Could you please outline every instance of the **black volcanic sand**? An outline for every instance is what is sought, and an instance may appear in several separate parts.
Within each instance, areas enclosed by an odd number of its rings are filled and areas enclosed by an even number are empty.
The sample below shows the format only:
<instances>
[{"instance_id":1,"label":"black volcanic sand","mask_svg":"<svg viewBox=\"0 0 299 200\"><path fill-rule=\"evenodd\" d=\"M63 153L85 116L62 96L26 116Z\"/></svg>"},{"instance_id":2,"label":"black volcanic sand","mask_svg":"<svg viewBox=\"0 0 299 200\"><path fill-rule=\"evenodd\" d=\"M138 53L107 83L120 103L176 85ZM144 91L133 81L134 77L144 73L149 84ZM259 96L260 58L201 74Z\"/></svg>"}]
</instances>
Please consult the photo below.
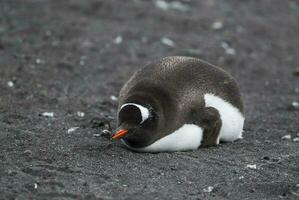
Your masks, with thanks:
<instances>
[{"instance_id":1,"label":"black volcanic sand","mask_svg":"<svg viewBox=\"0 0 299 200\"><path fill-rule=\"evenodd\" d=\"M208 199L299 199L299 142L293 139L299 137L299 110L295 103L299 101L299 76L295 74L299 64L299 3L295 0L240 1L236 0L220 1L182 1L182 4L174 3L159 8L153 1L129 0L89 1L73 0L61 1L39 0L0 0L0 199ZM148 154L134 153L123 148L119 142L111 142L106 129L115 129L117 103L111 96L117 96L121 87L134 71L151 61L168 55L186 55L198 57L223 68L231 73L239 83L243 96L246 114L244 139L210 148L187 152ZM213 28L212 23L222 21L222 25ZM54 113L53 117L44 116L45 112ZM291 139L280 139L286 135L291 135ZM78 117L78 111L86 114Z\"/></svg>"}]
</instances>

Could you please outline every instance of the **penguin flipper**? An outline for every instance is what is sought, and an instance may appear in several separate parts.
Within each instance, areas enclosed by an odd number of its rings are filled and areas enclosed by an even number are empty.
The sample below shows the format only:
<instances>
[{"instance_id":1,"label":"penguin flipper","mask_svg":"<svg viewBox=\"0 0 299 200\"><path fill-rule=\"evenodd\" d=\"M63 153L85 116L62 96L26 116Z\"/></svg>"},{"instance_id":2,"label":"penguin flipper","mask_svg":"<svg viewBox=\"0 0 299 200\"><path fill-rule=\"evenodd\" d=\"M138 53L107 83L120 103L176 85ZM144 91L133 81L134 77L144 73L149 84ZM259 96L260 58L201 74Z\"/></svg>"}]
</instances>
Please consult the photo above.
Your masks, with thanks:
<instances>
[{"instance_id":1,"label":"penguin flipper","mask_svg":"<svg viewBox=\"0 0 299 200\"><path fill-rule=\"evenodd\" d=\"M192 121L198 125L203 128L203 138L200 147L204 147L215 146L219 144L221 125L222 127L222 122L218 110L212 107L204 107L203 109L194 113L192 117L193 119Z\"/></svg>"}]
</instances>

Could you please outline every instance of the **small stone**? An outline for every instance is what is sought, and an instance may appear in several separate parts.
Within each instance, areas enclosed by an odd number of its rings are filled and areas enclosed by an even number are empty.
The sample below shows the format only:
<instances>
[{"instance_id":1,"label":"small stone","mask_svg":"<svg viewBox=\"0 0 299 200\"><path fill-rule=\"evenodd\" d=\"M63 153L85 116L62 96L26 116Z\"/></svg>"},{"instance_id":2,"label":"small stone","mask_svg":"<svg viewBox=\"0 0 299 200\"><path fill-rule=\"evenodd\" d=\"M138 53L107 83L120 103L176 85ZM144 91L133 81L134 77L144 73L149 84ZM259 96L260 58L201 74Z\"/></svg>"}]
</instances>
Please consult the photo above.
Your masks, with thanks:
<instances>
[{"instance_id":1,"label":"small stone","mask_svg":"<svg viewBox=\"0 0 299 200\"><path fill-rule=\"evenodd\" d=\"M123 40L122 35L121 37L120 35L116 37L113 42L116 44L121 44Z\"/></svg>"},{"instance_id":2,"label":"small stone","mask_svg":"<svg viewBox=\"0 0 299 200\"><path fill-rule=\"evenodd\" d=\"M71 127L73 128L69 128L67 131L67 133L71 133L77 130L79 127Z\"/></svg>"},{"instance_id":3,"label":"small stone","mask_svg":"<svg viewBox=\"0 0 299 200\"><path fill-rule=\"evenodd\" d=\"M121 185L124 187L128 187L129 186L125 184Z\"/></svg>"},{"instance_id":4,"label":"small stone","mask_svg":"<svg viewBox=\"0 0 299 200\"><path fill-rule=\"evenodd\" d=\"M54 117L54 113L52 112L46 112L42 113L42 116L47 117L53 118Z\"/></svg>"},{"instance_id":5,"label":"small stone","mask_svg":"<svg viewBox=\"0 0 299 200\"><path fill-rule=\"evenodd\" d=\"M80 60L79 64L82 66L85 65L85 61L84 60Z\"/></svg>"},{"instance_id":6,"label":"small stone","mask_svg":"<svg viewBox=\"0 0 299 200\"><path fill-rule=\"evenodd\" d=\"M222 41L221 46L225 51L226 54L231 55L235 55L236 53L235 49L234 49L227 44L229 43L223 42Z\"/></svg>"},{"instance_id":7,"label":"small stone","mask_svg":"<svg viewBox=\"0 0 299 200\"><path fill-rule=\"evenodd\" d=\"M163 0L157 0L155 1L154 2L155 6L160 9L165 11L169 9L169 6L167 2Z\"/></svg>"},{"instance_id":8,"label":"small stone","mask_svg":"<svg viewBox=\"0 0 299 200\"><path fill-rule=\"evenodd\" d=\"M270 157L268 156L264 156L263 159L266 160L270 160Z\"/></svg>"},{"instance_id":9,"label":"small stone","mask_svg":"<svg viewBox=\"0 0 299 200\"><path fill-rule=\"evenodd\" d=\"M12 81L8 81L7 83L8 87L14 87L14 82Z\"/></svg>"},{"instance_id":10,"label":"small stone","mask_svg":"<svg viewBox=\"0 0 299 200\"><path fill-rule=\"evenodd\" d=\"M208 186L208 187L203 189L204 192L209 193L213 191L214 187L212 186Z\"/></svg>"},{"instance_id":11,"label":"small stone","mask_svg":"<svg viewBox=\"0 0 299 200\"><path fill-rule=\"evenodd\" d=\"M188 6L184 4L179 1L172 1L174 2L170 2L170 4L169 4L171 9L178 10L178 11L185 12L189 10L189 7Z\"/></svg>"},{"instance_id":12,"label":"small stone","mask_svg":"<svg viewBox=\"0 0 299 200\"><path fill-rule=\"evenodd\" d=\"M257 165L255 164L251 164L253 165L249 164L245 167L252 169L257 169Z\"/></svg>"},{"instance_id":13,"label":"small stone","mask_svg":"<svg viewBox=\"0 0 299 200\"><path fill-rule=\"evenodd\" d=\"M36 64L41 64L45 63L45 61L39 58L38 58L35 60Z\"/></svg>"},{"instance_id":14,"label":"small stone","mask_svg":"<svg viewBox=\"0 0 299 200\"><path fill-rule=\"evenodd\" d=\"M167 46L174 47L175 46L175 42L172 40L166 37L162 37L161 39L161 43Z\"/></svg>"},{"instance_id":15,"label":"small stone","mask_svg":"<svg viewBox=\"0 0 299 200\"><path fill-rule=\"evenodd\" d=\"M105 129L101 131L103 132L101 133L106 134L110 134L111 132L109 130Z\"/></svg>"},{"instance_id":16,"label":"small stone","mask_svg":"<svg viewBox=\"0 0 299 200\"><path fill-rule=\"evenodd\" d=\"M32 151L27 149L26 151L25 149L24 153L23 151L24 155L28 155L28 156L32 155Z\"/></svg>"},{"instance_id":17,"label":"small stone","mask_svg":"<svg viewBox=\"0 0 299 200\"><path fill-rule=\"evenodd\" d=\"M77 116L82 117L86 116L85 115L85 113L80 111L78 111L77 114Z\"/></svg>"},{"instance_id":18,"label":"small stone","mask_svg":"<svg viewBox=\"0 0 299 200\"><path fill-rule=\"evenodd\" d=\"M179 1L172 1L170 2L162 0L155 0L154 3L155 6L160 9L164 11L171 10L169 9L185 12L189 10L189 6L186 5Z\"/></svg>"},{"instance_id":19,"label":"small stone","mask_svg":"<svg viewBox=\"0 0 299 200\"><path fill-rule=\"evenodd\" d=\"M118 98L116 96L112 95L111 94L110 99L113 101L118 101Z\"/></svg>"},{"instance_id":20,"label":"small stone","mask_svg":"<svg viewBox=\"0 0 299 200\"><path fill-rule=\"evenodd\" d=\"M37 183L34 183L34 189L37 189L37 185L38 187Z\"/></svg>"},{"instance_id":21,"label":"small stone","mask_svg":"<svg viewBox=\"0 0 299 200\"><path fill-rule=\"evenodd\" d=\"M295 75L299 76L299 67L297 67L294 71L294 75Z\"/></svg>"},{"instance_id":22,"label":"small stone","mask_svg":"<svg viewBox=\"0 0 299 200\"><path fill-rule=\"evenodd\" d=\"M245 178L243 177L245 176L240 176L239 178L240 180Z\"/></svg>"},{"instance_id":23,"label":"small stone","mask_svg":"<svg viewBox=\"0 0 299 200\"><path fill-rule=\"evenodd\" d=\"M295 142L299 142L299 138L294 138L293 141Z\"/></svg>"},{"instance_id":24,"label":"small stone","mask_svg":"<svg viewBox=\"0 0 299 200\"><path fill-rule=\"evenodd\" d=\"M295 101L294 100L291 104L290 106L289 104L289 110L299 110L299 103Z\"/></svg>"},{"instance_id":25,"label":"small stone","mask_svg":"<svg viewBox=\"0 0 299 200\"><path fill-rule=\"evenodd\" d=\"M93 134L94 137L100 137L100 134Z\"/></svg>"},{"instance_id":26,"label":"small stone","mask_svg":"<svg viewBox=\"0 0 299 200\"><path fill-rule=\"evenodd\" d=\"M220 21L216 21L211 25L213 26L211 26L213 30L219 30L223 28L223 23Z\"/></svg>"},{"instance_id":27,"label":"small stone","mask_svg":"<svg viewBox=\"0 0 299 200\"><path fill-rule=\"evenodd\" d=\"M280 138L283 140L287 140L291 139L291 135L289 134L287 135L286 135Z\"/></svg>"}]
</instances>

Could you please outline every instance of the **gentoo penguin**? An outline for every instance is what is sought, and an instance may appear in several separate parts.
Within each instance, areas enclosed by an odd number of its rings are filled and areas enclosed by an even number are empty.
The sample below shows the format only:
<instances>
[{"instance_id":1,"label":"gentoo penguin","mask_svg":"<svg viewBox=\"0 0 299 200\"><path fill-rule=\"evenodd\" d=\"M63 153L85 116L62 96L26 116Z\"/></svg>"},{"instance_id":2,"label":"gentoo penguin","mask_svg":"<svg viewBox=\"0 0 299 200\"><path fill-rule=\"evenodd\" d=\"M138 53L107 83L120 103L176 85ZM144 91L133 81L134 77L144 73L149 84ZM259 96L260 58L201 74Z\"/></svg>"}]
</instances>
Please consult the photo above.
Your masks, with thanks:
<instances>
[{"instance_id":1,"label":"gentoo penguin","mask_svg":"<svg viewBox=\"0 0 299 200\"><path fill-rule=\"evenodd\" d=\"M177 56L163 58L154 62L137 71L122 88L119 95L118 120L118 129L111 139L116 139L120 138L124 145L133 151L146 152L183 151L196 149L199 147L206 147L219 144L219 140L229 142L242 137L242 133L244 121L243 105L240 93L235 80L228 73L221 69L197 58Z\"/></svg>"}]
</instances>

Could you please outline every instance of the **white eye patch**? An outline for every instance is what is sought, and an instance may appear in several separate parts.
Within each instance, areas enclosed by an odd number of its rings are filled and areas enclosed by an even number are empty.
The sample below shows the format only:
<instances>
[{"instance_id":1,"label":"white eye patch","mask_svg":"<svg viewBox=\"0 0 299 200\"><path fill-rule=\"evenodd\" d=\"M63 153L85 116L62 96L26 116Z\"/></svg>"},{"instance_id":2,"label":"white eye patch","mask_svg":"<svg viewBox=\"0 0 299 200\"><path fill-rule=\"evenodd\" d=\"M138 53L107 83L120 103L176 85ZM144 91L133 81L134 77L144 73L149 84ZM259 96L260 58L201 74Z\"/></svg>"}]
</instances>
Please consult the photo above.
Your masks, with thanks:
<instances>
[{"instance_id":1,"label":"white eye patch","mask_svg":"<svg viewBox=\"0 0 299 200\"><path fill-rule=\"evenodd\" d=\"M126 106L130 105L132 106L136 106L140 111L142 118L142 122L141 120L140 124L142 123L149 118L150 114L149 110L145 107L141 105L133 103L127 103L122 105L120 110Z\"/></svg>"}]
</instances>

